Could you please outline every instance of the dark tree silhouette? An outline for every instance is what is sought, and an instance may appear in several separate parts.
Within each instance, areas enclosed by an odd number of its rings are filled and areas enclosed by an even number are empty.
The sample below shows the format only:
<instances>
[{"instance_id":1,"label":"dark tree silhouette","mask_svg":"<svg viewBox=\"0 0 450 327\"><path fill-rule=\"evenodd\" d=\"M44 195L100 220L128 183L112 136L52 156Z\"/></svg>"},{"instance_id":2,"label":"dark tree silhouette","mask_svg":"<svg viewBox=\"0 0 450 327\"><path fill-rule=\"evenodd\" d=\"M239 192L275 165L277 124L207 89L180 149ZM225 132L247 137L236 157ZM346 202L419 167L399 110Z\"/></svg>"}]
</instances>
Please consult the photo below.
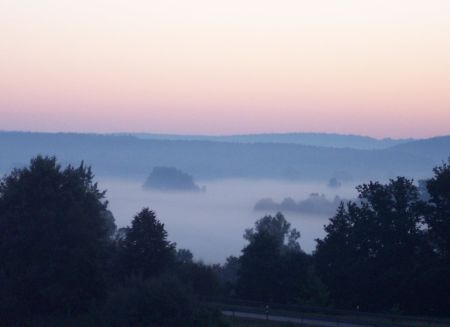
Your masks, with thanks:
<instances>
[{"instance_id":1,"label":"dark tree silhouette","mask_svg":"<svg viewBox=\"0 0 450 327\"><path fill-rule=\"evenodd\" d=\"M300 251L300 246L297 240L300 238L300 234L295 228L291 228L291 225L285 218L281 213L277 213L274 217L269 215L262 218L255 222L255 227L246 230L243 238L252 243L258 235L266 234L272 238L273 238L277 245L278 249L282 250L289 249L297 251Z\"/></svg>"},{"instance_id":2,"label":"dark tree silhouette","mask_svg":"<svg viewBox=\"0 0 450 327\"><path fill-rule=\"evenodd\" d=\"M203 296L217 296L221 295L221 286L218 278L213 266L207 265L201 262L196 262L192 261L190 262L179 262L176 268L175 273L183 283L185 285L189 287L195 294Z\"/></svg>"},{"instance_id":3,"label":"dark tree silhouette","mask_svg":"<svg viewBox=\"0 0 450 327\"><path fill-rule=\"evenodd\" d=\"M19 318L28 319L31 315L54 314L74 314L85 310L91 300L102 296L105 288L103 273L110 236L115 228L111 214L106 211L107 206L104 195L93 181L93 175L90 169L82 164L78 167L68 166L63 170L54 157L45 157L39 156L31 160L29 167L15 169L0 181L0 283L1 309L3 324L9 318L14 320Z\"/></svg>"},{"instance_id":4,"label":"dark tree silhouette","mask_svg":"<svg viewBox=\"0 0 450 327\"><path fill-rule=\"evenodd\" d=\"M307 286L308 280L312 280L311 258L301 250L298 240L300 233L291 227L282 214L278 212L277 216L266 216L257 221L254 228L246 230L244 238L250 242L242 251L242 255L239 259L239 263L237 283L237 290L238 296L253 300L284 303L311 302L317 289L313 290Z\"/></svg>"},{"instance_id":5,"label":"dark tree silhouette","mask_svg":"<svg viewBox=\"0 0 450 327\"><path fill-rule=\"evenodd\" d=\"M176 254L176 258L175 258L178 263L189 263L193 262L193 256L192 252L188 249L180 248L182 249L177 249Z\"/></svg>"},{"instance_id":6,"label":"dark tree silhouette","mask_svg":"<svg viewBox=\"0 0 450 327\"><path fill-rule=\"evenodd\" d=\"M360 203L350 202L346 205L342 204L336 214L325 228L327 235L323 240L319 240L315 255L316 263L320 276L330 289L332 296L338 305L353 309L358 306L365 310L400 310L413 311L426 309L419 293L420 276L433 254L427 242L423 217L424 203L420 201L417 188L412 181L401 176L385 185L377 182L362 185L358 187Z\"/></svg>"},{"instance_id":7,"label":"dark tree silhouette","mask_svg":"<svg viewBox=\"0 0 450 327\"><path fill-rule=\"evenodd\" d=\"M172 276L163 275L156 278L146 280L136 277L132 277L122 284L114 288L102 309L101 316L103 318L96 320L102 322L101 326L116 327L146 327L150 326L167 327L224 327L229 326L223 322L219 312L207 309L193 300L193 294L177 279ZM91 325L98 326L98 322Z\"/></svg>"},{"instance_id":8,"label":"dark tree silhouette","mask_svg":"<svg viewBox=\"0 0 450 327\"><path fill-rule=\"evenodd\" d=\"M234 256L228 256L224 264L220 265L216 264L214 267L215 272L224 292L228 296L236 296L236 285L238 272L240 265L239 258Z\"/></svg>"},{"instance_id":9,"label":"dark tree silhouette","mask_svg":"<svg viewBox=\"0 0 450 327\"><path fill-rule=\"evenodd\" d=\"M428 260L427 269L424 270L421 276L421 282L422 298L424 302L428 303L430 313L443 313L450 314L450 277L450 206L450 158L449 163L445 163L433 169L434 175L427 183L428 206L427 207L426 221L428 229L428 236L433 252L432 261Z\"/></svg>"},{"instance_id":10,"label":"dark tree silhouette","mask_svg":"<svg viewBox=\"0 0 450 327\"><path fill-rule=\"evenodd\" d=\"M123 229L123 235L119 240L119 244L122 268L124 269L125 275L129 275L133 274L140 275L145 278L158 275L175 262L175 245L167 240L167 232L164 228L164 224L157 219L155 213L147 208L144 208L134 217L130 227Z\"/></svg>"},{"instance_id":11,"label":"dark tree silhouette","mask_svg":"<svg viewBox=\"0 0 450 327\"><path fill-rule=\"evenodd\" d=\"M427 183L427 188L429 196L429 215L427 215L427 223L429 227L430 235L434 243L435 249L439 254L443 258L450 260L450 158L449 163L445 163L433 169L434 175Z\"/></svg>"}]
</instances>

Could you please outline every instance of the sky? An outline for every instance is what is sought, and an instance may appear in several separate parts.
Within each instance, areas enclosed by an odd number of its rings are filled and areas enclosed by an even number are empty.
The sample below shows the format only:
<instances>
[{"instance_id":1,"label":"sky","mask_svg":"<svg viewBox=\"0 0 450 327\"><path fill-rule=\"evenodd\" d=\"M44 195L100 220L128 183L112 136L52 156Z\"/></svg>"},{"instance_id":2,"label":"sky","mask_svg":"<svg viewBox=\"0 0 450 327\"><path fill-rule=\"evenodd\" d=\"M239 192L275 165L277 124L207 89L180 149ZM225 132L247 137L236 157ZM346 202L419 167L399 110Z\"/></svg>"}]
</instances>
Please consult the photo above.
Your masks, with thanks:
<instances>
[{"instance_id":1,"label":"sky","mask_svg":"<svg viewBox=\"0 0 450 327\"><path fill-rule=\"evenodd\" d=\"M450 133L450 1L444 0L183 0L0 0L0 130L103 132L140 132L217 135L268 132L331 132L368 135L376 137L428 137Z\"/></svg>"}]
</instances>

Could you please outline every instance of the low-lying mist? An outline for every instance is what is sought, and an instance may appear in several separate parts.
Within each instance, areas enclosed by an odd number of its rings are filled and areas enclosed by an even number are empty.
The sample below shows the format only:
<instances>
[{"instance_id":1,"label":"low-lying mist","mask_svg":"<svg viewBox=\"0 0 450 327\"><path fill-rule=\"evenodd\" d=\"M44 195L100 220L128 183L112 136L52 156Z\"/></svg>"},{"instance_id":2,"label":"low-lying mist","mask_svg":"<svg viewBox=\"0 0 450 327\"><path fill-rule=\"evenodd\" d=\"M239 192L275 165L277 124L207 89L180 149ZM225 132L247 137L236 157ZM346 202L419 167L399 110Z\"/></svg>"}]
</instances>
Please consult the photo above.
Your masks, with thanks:
<instances>
[{"instance_id":1,"label":"low-lying mist","mask_svg":"<svg viewBox=\"0 0 450 327\"><path fill-rule=\"evenodd\" d=\"M262 198L271 198L279 202L287 196L297 199L307 198L311 192L324 193L328 198L333 198L337 195L343 198L353 198L356 193L353 185L345 185L337 189L328 188L326 184L296 183L269 180L241 180L233 179L210 181L199 181L199 184L206 186L206 192L167 192L149 191L142 188L143 181L125 179L100 179L99 184L100 188L108 190L106 196L109 201L110 209L114 214L118 228L128 225L133 217L142 207L146 206L155 211L159 220L164 223L168 231L170 240L177 243L178 248L188 248L193 252L195 257L209 263L223 262L227 256L239 254L245 242L242 236L246 228L252 227L255 221L266 214L272 214L276 212L257 212L253 210L256 202ZM286 219L301 232L300 242L304 251L311 252L315 247L315 239L324 236L323 225L327 223L329 216L284 212Z\"/></svg>"}]
</instances>

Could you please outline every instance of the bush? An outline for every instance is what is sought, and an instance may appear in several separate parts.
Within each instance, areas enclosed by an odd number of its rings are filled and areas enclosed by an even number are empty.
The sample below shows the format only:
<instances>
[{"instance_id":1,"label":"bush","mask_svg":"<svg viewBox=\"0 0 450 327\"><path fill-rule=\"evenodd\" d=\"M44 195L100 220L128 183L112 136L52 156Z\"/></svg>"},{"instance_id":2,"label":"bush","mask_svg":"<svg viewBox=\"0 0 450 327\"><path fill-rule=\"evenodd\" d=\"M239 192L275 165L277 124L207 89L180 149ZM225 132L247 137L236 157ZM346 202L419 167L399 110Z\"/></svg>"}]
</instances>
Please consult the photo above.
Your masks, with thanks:
<instances>
[{"instance_id":1,"label":"bush","mask_svg":"<svg viewBox=\"0 0 450 327\"><path fill-rule=\"evenodd\" d=\"M227 326L222 321L219 313L207 309L198 304L192 296L174 276L162 276L157 278L149 280L144 280L138 277L132 277L126 281L123 285L117 287L110 293L106 302L103 307L97 314L97 322L99 326L123 327L130 326L137 327L141 326L149 327L153 326L162 327L212 327Z\"/></svg>"}]
</instances>

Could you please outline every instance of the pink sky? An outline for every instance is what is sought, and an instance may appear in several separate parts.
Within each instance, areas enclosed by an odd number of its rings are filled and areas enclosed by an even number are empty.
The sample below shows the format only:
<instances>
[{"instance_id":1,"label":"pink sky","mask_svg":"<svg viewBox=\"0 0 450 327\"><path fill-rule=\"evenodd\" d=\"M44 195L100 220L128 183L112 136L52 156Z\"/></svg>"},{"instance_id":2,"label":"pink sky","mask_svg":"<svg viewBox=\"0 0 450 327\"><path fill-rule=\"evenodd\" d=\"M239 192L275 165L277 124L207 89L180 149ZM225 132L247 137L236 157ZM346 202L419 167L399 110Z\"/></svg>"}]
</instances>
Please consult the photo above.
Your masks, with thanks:
<instances>
[{"instance_id":1,"label":"pink sky","mask_svg":"<svg viewBox=\"0 0 450 327\"><path fill-rule=\"evenodd\" d=\"M450 133L450 0L315 0L177 0L0 0L0 129L13 130L103 132L142 132L196 134L221 134L306 131L362 134L378 137L425 137Z\"/></svg>"}]
</instances>

